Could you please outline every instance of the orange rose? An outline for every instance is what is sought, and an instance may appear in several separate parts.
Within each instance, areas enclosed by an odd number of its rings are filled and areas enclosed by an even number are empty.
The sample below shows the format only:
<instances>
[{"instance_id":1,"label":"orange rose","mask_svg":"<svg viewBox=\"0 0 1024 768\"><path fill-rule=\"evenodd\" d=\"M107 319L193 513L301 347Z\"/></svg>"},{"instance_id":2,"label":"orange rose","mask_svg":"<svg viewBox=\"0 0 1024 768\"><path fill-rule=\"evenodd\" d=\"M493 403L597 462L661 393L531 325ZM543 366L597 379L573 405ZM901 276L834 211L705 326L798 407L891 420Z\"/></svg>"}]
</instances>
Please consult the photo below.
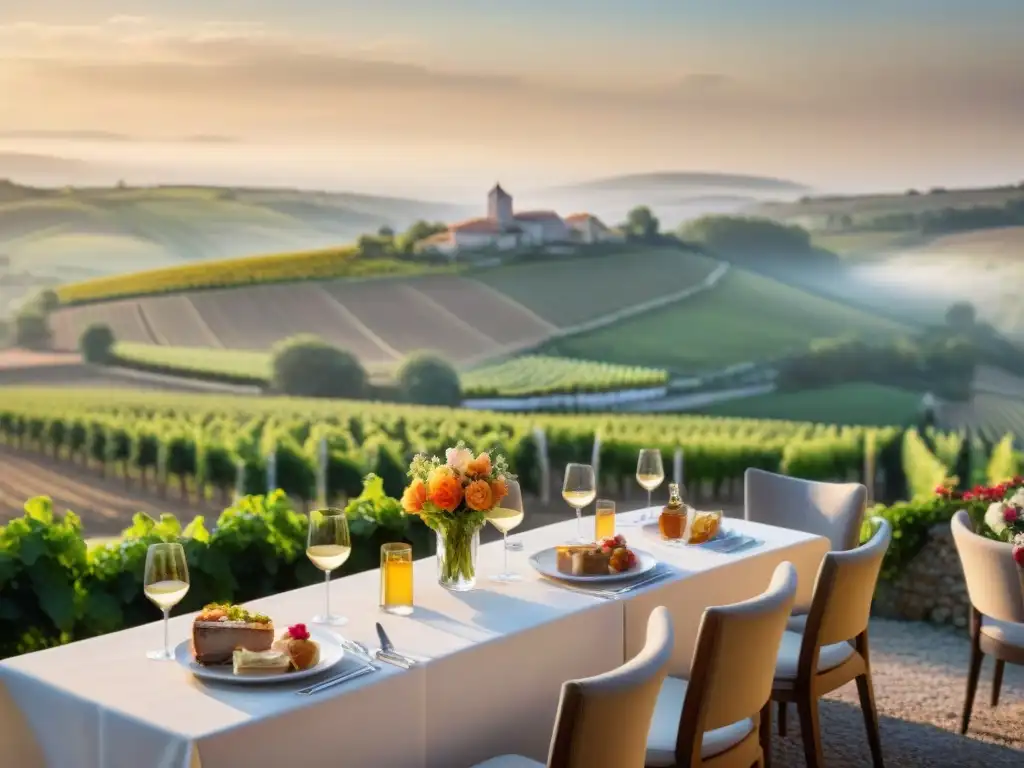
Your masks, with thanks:
<instances>
[{"instance_id":1,"label":"orange rose","mask_svg":"<svg viewBox=\"0 0 1024 768\"><path fill-rule=\"evenodd\" d=\"M405 490L401 500L401 504L404 511L409 514L419 514L422 510L423 506L427 499L427 488L424 482L417 478Z\"/></svg>"},{"instance_id":2,"label":"orange rose","mask_svg":"<svg viewBox=\"0 0 1024 768\"><path fill-rule=\"evenodd\" d=\"M481 477L489 475L491 471L491 460L489 454L485 452L480 454L469 462L466 469L467 473L474 476Z\"/></svg>"},{"instance_id":3,"label":"orange rose","mask_svg":"<svg viewBox=\"0 0 1024 768\"><path fill-rule=\"evenodd\" d=\"M494 504L498 504L504 497L508 495L508 486L504 476L500 476L490 483L490 486Z\"/></svg>"},{"instance_id":4,"label":"orange rose","mask_svg":"<svg viewBox=\"0 0 1024 768\"><path fill-rule=\"evenodd\" d=\"M438 508L448 512L454 511L462 501L463 495L463 489L461 483L452 470L445 467L440 467L431 472L427 484L427 498Z\"/></svg>"},{"instance_id":5,"label":"orange rose","mask_svg":"<svg viewBox=\"0 0 1024 768\"><path fill-rule=\"evenodd\" d=\"M466 487L465 494L466 503L469 508L476 511L483 511L490 510L493 505L493 499L491 485L485 480L477 480L472 482Z\"/></svg>"}]
</instances>

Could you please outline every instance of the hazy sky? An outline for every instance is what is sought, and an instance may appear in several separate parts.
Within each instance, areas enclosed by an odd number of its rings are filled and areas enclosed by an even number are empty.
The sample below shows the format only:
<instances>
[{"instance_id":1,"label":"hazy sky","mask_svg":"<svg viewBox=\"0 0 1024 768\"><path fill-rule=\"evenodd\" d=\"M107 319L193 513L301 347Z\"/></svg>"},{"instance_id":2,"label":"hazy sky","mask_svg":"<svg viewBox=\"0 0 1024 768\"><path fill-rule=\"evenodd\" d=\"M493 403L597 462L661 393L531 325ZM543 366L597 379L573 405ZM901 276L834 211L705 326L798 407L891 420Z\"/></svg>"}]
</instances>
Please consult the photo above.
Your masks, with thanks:
<instances>
[{"instance_id":1,"label":"hazy sky","mask_svg":"<svg viewBox=\"0 0 1024 768\"><path fill-rule=\"evenodd\" d=\"M502 176L541 183L645 170L719 170L783 176L825 187L904 186L1021 180L1024 174L1024 0L505 0L34 0L0 4L0 123L2 147L38 148L23 132L102 130L153 138L211 134L243 138L251 148L205 148L194 156L207 163L230 157L280 166L315 167L326 157L341 159L338 173L351 179L446 176L475 182Z\"/></svg>"}]
</instances>

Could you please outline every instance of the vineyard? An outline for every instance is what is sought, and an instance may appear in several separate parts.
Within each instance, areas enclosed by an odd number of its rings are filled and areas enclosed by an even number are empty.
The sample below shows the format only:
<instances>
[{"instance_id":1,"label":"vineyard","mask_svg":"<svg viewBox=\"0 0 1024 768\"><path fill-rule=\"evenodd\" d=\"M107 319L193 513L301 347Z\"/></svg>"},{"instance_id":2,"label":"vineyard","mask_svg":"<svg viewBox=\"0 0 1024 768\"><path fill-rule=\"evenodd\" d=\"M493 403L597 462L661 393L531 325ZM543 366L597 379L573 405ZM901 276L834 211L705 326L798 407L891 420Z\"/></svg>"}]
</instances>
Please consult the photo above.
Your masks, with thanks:
<instances>
[{"instance_id":1,"label":"vineyard","mask_svg":"<svg viewBox=\"0 0 1024 768\"><path fill-rule=\"evenodd\" d=\"M665 370L541 356L523 356L477 369L462 375L464 395L472 397L518 397L614 391L660 387L668 384L668 374Z\"/></svg>"},{"instance_id":2,"label":"vineyard","mask_svg":"<svg viewBox=\"0 0 1024 768\"><path fill-rule=\"evenodd\" d=\"M62 306L121 298L232 286L332 278L360 278L416 274L426 271L429 267L391 258L370 259L360 258L357 250L351 247L200 262L100 278L59 286L56 290Z\"/></svg>"},{"instance_id":3,"label":"vineyard","mask_svg":"<svg viewBox=\"0 0 1024 768\"><path fill-rule=\"evenodd\" d=\"M700 417L564 416L530 417L412 406L285 399L266 400L90 390L70 391L35 389L7 389L0 410L0 436L6 444L59 458L97 465L141 484L226 497L232 489L261 493L269 483L304 501L316 498L317 469L323 469L328 497L357 495L366 471L380 474L390 495L401 494L408 460L419 451L438 453L462 439L476 450L495 449L506 454L527 490L539 490L550 466L549 484L567 462L592 460L595 440L599 440L599 471L602 488L634 484L637 451L643 447L661 447L668 467L677 448L684 450L687 487L706 487L711 492L737 481L750 466L807 478L848 480L862 475L866 453L879 454L899 439L900 429L843 428L805 423Z\"/></svg>"}]
</instances>

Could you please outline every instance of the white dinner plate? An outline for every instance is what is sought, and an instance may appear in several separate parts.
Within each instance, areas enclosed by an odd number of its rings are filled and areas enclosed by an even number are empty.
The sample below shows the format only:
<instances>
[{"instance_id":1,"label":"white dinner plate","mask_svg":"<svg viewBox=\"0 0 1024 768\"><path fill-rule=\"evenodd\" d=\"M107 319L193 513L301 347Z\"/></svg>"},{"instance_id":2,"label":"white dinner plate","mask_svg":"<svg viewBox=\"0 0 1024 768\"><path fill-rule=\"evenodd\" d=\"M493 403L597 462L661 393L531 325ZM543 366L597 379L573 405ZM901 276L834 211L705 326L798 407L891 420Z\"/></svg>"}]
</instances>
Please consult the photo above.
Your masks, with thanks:
<instances>
[{"instance_id":1,"label":"white dinner plate","mask_svg":"<svg viewBox=\"0 0 1024 768\"><path fill-rule=\"evenodd\" d=\"M642 530L644 534L654 539L663 544L671 546L689 546L682 539L674 540L667 540L662 538L658 522L644 524ZM721 524L714 537L704 542L691 546L698 546L722 539L731 535L729 531Z\"/></svg>"},{"instance_id":2,"label":"white dinner plate","mask_svg":"<svg viewBox=\"0 0 1024 768\"><path fill-rule=\"evenodd\" d=\"M581 576L562 573L557 568L556 548L548 548L537 552L530 556L529 561L533 568L543 575L555 579L571 582L598 583L611 582L637 577L650 571L657 566L658 562L651 554L631 547L637 559L637 565L632 570L614 574Z\"/></svg>"},{"instance_id":3,"label":"white dinner plate","mask_svg":"<svg viewBox=\"0 0 1024 768\"><path fill-rule=\"evenodd\" d=\"M175 647L174 654L177 662L197 677L208 680L240 684L257 684L280 683L298 680L320 674L336 664L344 657L344 651L340 643L331 632L315 628L309 628L310 638L320 645L320 660L315 666L303 670L269 674L235 675L231 664L211 666L204 666L195 662L192 652L190 639L184 640Z\"/></svg>"}]
</instances>

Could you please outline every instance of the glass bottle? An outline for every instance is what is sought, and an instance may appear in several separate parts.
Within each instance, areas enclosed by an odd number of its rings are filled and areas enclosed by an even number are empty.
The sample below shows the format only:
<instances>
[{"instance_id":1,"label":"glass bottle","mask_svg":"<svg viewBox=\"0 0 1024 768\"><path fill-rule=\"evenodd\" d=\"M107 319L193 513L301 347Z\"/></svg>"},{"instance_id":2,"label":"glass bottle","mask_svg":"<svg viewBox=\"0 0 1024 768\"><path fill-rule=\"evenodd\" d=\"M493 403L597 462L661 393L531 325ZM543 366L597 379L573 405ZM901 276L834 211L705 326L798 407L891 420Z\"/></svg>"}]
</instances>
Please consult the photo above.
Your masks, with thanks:
<instances>
[{"instance_id":1,"label":"glass bottle","mask_svg":"<svg viewBox=\"0 0 1024 768\"><path fill-rule=\"evenodd\" d=\"M672 482L669 486L670 497L668 505L664 507L659 519L659 532L664 540L679 540L683 538L686 525L686 508L683 502L679 485Z\"/></svg>"}]
</instances>

